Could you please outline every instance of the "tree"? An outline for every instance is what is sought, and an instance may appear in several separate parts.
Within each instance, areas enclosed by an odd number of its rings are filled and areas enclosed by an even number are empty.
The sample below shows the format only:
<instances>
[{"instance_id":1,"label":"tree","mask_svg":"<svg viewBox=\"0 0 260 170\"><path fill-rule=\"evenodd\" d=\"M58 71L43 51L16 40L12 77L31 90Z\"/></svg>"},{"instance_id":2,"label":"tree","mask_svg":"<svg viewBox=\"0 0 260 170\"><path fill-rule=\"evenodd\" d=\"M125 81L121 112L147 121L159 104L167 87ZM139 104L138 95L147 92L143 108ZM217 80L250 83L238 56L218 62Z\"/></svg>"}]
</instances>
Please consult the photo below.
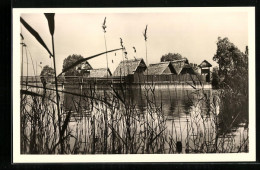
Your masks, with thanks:
<instances>
[{"instance_id":1,"label":"tree","mask_svg":"<svg viewBox=\"0 0 260 170\"><path fill-rule=\"evenodd\" d=\"M90 69L91 67L87 61L83 62L85 63L79 64L79 65L72 68L66 72L65 71L65 76L80 76L84 73L80 71L82 70L81 69L83 65L87 65ZM80 55L72 54L74 55L69 55L68 57L64 59L63 64L63 69L67 68L68 67L72 64L80 59L82 59L84 58Z\"/></svg>"},{"instance_id":2,"label":"tree","mask_svg":"<svg viewBox=\"0 0 260 170\"><path fill-rule=\"evenodd\" d=\"M244 53L239 50L235 45L228 40L228 38L223 38L223 39L219 37L218 39L217 46L217 51L213 58L213 60L217 62L219 65L219 77L223 80L221 83L222 87L228 87L234 90L238 93L245 95L247 95L248 81L248 55L247 53L248 49L246 46L246 52Z\"/></svg>"},{"instance_id":3,"label":"tree","mask_svg":"<svg viewBox=\"0 0 260 170\"><path fill-rule=\"evenodd\" d=\"M241 52L234 44L230 42L228 38L223 38L223 39L219 37L217 43L217 50L215 56L214 54L213 60L219 64L219 71L214 73L216 77L219 80L218 85L221 89L220 92L221 110L220 115L224 121L224 126L229 127L232 125L238 124L242 121L247 123L248 117L248 48L246 47L245 53Z\"/></svg>"},{"instance_id":4,"label":"tree","mask_svg":"<svg viewBox=\"0 0 260 170\"><path fill-rule=\"evenodd\" d=\"M45 77L53 77L54 75L54 69L48 65L45 65L42 70L40 74L41 78L42 76Z\"/></svg>"},{"instance_id":5,"label":"tree","mask_svg":"<svg viewBox=\"0 0 260 170\"><path fill-rule=\"evenodd\" d=\"M161 57L161 62L170 61L179 60L184 58L178 53L169 53L164 55Z\"/></svg>"},{"instance_id":6,"label":"tree","mask_svg":"<svg viewBox=\"0 0 260 170\"><path fill-rule=\"evenodd\" d=\"M198 65L194 63L191 63L189 64L195 72L198 72Z\"/></svg>"}]
</instances>

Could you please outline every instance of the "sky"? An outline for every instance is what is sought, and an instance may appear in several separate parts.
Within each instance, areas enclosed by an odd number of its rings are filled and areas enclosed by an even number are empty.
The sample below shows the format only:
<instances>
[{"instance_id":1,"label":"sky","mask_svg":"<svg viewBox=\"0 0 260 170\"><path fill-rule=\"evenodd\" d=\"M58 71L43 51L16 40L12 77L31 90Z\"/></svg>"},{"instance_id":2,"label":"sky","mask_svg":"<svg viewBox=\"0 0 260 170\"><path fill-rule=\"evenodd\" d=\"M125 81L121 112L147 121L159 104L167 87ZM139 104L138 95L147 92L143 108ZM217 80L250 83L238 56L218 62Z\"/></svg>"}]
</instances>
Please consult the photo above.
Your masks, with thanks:
<instances>
[{"instance_id":1,"label":"sky","mask_svg":"<svg viewBox=\"0 0 260 170\"><path fill-rule=\"evenodd\" d=\"M55 29L54 38L57 73L59 74L62 70L63 60L70 55L75 54L81 55L87 57L106 51L105 42L106 38L107 50L111 50L116 48L120 48L120 38L123 38L123 43L126 48L128 59L143 58L146 64L156 63L160 62L161 56L168 53L178 53L187 58L189 62L199 64L204 60L209 61L213 66L217 66L216 62L212 60L217 48L216 44L218 37L228 37L242 52L248 44L248 15L246 12L210 11L201 11L191 12L141 12L137 13L129 12L120 13L116 12L87 13L55 13ZM28 66L28 75L35 75L36 69L33 72L32 62L37 64L37 73L39 76L42 66L48 65L53 67L52 58L50 58L47 52L27 30L20 23L20 30L24 38L24 42L27 46ZM24 13L20 16L38 32L51 51L52 51L51 38L49 31L47 20L43 13ZM112 73L123 58L122 51L108 53L108 65ZM90 60L89 62L93 68L106 68L106 54ZM143 33L146 26L148 24L147 34L148 38L146 44L144 39ZM24 75L26 72L26 50L24 50ZM102 25L106 16L106 33L103 32ZM147 62L146 59L146 46L147 44ZM133 45L137 52L134 54ZM20 47L20 54L23 52Z\"/></svg>"}]
</instances>

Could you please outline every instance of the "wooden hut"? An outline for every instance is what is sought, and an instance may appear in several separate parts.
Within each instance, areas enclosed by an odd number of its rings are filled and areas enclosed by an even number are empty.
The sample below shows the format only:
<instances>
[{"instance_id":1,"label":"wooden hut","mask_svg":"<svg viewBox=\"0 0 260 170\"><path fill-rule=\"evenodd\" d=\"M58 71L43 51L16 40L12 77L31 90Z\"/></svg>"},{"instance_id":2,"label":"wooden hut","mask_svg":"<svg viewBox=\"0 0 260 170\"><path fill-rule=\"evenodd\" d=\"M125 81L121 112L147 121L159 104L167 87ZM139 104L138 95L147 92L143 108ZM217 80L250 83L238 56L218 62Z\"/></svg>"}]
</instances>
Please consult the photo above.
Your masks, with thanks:
<instances>
[{"instance_id":1,"label":"wooden hut","mask_svg":"<svg viewBox=\"0 0 260 170\"><path fill-rule=\"evenodd\" d=\"M171 62L159 62L161 63L151 64L150 64L144 74L147 75L145 74L150 75L155 75L170 74L176 74L176 73L173 67L170 63Z\"/></svg>"},{"instance_id":2,"label":"wooden hut","mask_svg":"<svg viewBox=\"0 0 260 170\"><path fill-rule=\"evenodd\" d=\"M180 73L181 75L186 74L192 74L192 75L196 74L192 67L193 66L188 65L190 64L185 64L182 68L182 69Z\"/></svg>"},{"instance_id":3,"label":"wooden hut","mask_svg":"<svg viewBox=\"0 0 260 170\"><path fill-rule=\"evenodd\" d=\"M182 81L189 81L191 76L196 74L191 66L185 62L185 60L181 61L173 62L162 62L154 64L150 64L144 74L149 82L154 82L177 81L181 82Z\"/></svg>"},{"instance_id":4,"label":"wooden hut","mask_svg":"<svg viewBox=\"0 0 260 170\"><path fill-rule=\"evenodd\" d=\"M159 62L161 63L151 64L150 64L144 74L145 77L148 82L156 82L169 81L171 77L171 75L176 74L176 73L173 67L170 63L171 62Z\"/></svg>"},{"instance_id":5,"label":"wooden hut","mask_svg":"<svg viewBox=\"0 0 260 170\"><path fill-rule=\"evenodd\" d=\"M138 73L143 73L146 69L147 67L143 59L141 58L137 58L139 59L135 59L122 61L120 63L116 69L113 74L113 76L123 76L132 75Z\"/></svg>"},{"instance_id":6,"label":"wooden hut","mask_svg":"<svg viewBox=\"0 0 260 170\"><path fill-rule=\"evenodd\" d=\"M142 82L143 80L143 74L147 67L143 59L142 58L138 58L136 59L121 61L118 66L115 70L113 74L114 77L126 77L128 82Z\"/></svg>"},{"instance_id":7,"label":"wooden hut","mask_svg":"<svg viewBox=\"0 0 260 170\"><path fill-rule=\"evenodd\" d=\"M90 64L86 61L84 62L83 62L77 66L76 65L76 70L77 70L81 73L83 74L81 75L88 77L90 73L91 72L89 71L93 69Z\"/></svg>"},{"instance_id":8,"label":"wooden hut","mask_svg":"<svg viewBox=\"0 0 260 170\"><path fill-rule=\"evenodd\" d=\"M179 75L180 74L182 70L185 65L189 64L188 60L185 58L183 59L171 61L170 62L174 69L177 75Z\"/></svg>"},{"instance_id":9,"label":"wooden hut","mask_svg":"<svg viewBox=\"0 0 260 170\"><path fill-rule=\"evenodd\" d=\"M205 60L198 66L200 69L200 73L201 75L205 75L206 77L206 82L210 82L210 68L213 66L206 60Z\"/></svg>"}]
</instances>

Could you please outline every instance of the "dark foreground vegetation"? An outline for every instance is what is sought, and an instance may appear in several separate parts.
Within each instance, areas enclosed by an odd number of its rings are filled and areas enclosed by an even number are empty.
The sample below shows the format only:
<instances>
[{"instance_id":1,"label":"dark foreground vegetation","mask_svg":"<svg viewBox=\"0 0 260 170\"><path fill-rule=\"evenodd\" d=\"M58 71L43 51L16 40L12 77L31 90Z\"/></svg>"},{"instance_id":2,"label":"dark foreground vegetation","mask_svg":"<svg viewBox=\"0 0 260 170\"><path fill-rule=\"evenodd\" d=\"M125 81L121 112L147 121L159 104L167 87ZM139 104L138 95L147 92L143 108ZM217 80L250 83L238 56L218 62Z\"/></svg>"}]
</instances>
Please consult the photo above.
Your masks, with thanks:
<instances>
[{"instance_id":1,"label":"dark foreground vegetation","mask_svg":"<svg viewBox=\"0 0 260 170\"><path fill-rule=\"evenodd\" d=\"M144 110L140 110L136 103L130 99L129 92L127 85L121 85L121 89L99 90L95 90L94 86L80 94L76 94L68 92L66 98L61 97L60 116L58 116L55 101L55 94L53 90L43 90L39 88L30 88L26 91L38 91L37 94L43 94L39 96L33 93L29 94L23 94L21 102L21 153L28 154L90 154L141 153L145 154L154 153L213 153L248 152L248 139L247 128L237 134L238 125L243 123L239 116L235 117L230 113L227 114L224 109L227 104L225 100L220 100L221 93L210 94L202 89L194 89L191 93L187 94L191 105L183 118L181 111L178 111L179 116L171 118L163 114L163 103L156 100L155 87L150 85L138 90L144 98L140 100L145 102L146 106ZM61 91L59 96L63 96ZM71 105L67 105L68 101Z\"/></svg>"}]
</instances>

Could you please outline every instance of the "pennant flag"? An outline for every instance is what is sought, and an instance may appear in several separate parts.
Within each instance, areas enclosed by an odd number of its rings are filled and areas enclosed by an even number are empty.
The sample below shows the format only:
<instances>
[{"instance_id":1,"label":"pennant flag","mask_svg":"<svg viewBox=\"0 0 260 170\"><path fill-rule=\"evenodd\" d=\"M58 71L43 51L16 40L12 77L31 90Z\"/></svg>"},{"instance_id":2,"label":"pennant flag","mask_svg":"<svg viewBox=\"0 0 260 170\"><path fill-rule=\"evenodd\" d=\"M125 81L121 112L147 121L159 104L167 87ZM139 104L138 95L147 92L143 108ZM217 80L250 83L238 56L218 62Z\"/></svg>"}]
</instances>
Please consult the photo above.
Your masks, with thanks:
<instances>
[{"instance_id":1,"label":"pennant flag","mask_svg":"<svg viewBox=\"0 0 260 170\"><path fill-rule=\"evenodd\" d=\"M124 48L122 38L120 38L120 44L122 48Z\"/></svg>"},{"instance_id":2,"label":"pennant flag","mask_svg":"<svg viewBox=\"0 0 260 170\"><path fill-rule=\"evenodd\" d=\"M124 53L125 54L125 58L128 59L126 50Z\"/></svg>"},{"instance_id":3,"label":"pennant flag","mask_svg":"<svg viewBox=\"0 0 260 170\"><path fill-rule=\"evenodd\" d=\"M54 19L55 13L44 13L44 14L48 21L49 29L51 35L53 36L55 28L55 23Z\"/></svg>"},{"instance_id":4,"label":"pennant flag","mask_svg":"<svg viewBox=\"0 0 260 170\"><path fill-rule=\"evenodd\" d=\"M38 33L38 32L35 31L22 17L20 17L20 21L24 26L36 39L48 52L50 55L50 56L54 56L52 54L42 39Z\"/></svg>"},{"instance_id":5,"label":"pennant flag","mask_svg":"<svg viewBox=\"0 0 260 170\"><path fill-rule=\"evenodd\" d=\"M23 41L24 39L24 38L22 34L20 32L20 35L22 39Z\"/></svg>"},{"instance_id":6,"label":"pennant flag","mask_svg":"<svg viewBox=\"0 0 260 170\"><path fill-rule=\"evenodd\" d=\"M133 47L135 53L136 53L136 49L137 48Z\"/></svg>"},{"instance_id":7,"label":"pennant flag","mask_svg":"<svg viewBox=\"0 0 260 170\"><path fill-rule=\"evenodd\" d=\"M24 43L20 43L21 45L26 47L26 44Z\"/></svg>"},{"instance_id":8,"label":"pennant flag","mask_svg":"<svg viewBox=\"0 0 260 170\"><path fill-rule=\"evenodd\" d=\"M106 22L106 18L105 16L104 21L102 27L104 31L105 34L106 30L105 31L106 27L106 24L105 26Z\"/></svg>"},{"instance_id":9,"label":"pennant flag","mask_svg":"<svg viewBox=\"0 0 260 170\"><path fill-rule=\"evenodd\" d=\"M147 24L145 30L143 34L146 42L147 40L147 26L148 26Z\"/></svg>"}]
</instances>

